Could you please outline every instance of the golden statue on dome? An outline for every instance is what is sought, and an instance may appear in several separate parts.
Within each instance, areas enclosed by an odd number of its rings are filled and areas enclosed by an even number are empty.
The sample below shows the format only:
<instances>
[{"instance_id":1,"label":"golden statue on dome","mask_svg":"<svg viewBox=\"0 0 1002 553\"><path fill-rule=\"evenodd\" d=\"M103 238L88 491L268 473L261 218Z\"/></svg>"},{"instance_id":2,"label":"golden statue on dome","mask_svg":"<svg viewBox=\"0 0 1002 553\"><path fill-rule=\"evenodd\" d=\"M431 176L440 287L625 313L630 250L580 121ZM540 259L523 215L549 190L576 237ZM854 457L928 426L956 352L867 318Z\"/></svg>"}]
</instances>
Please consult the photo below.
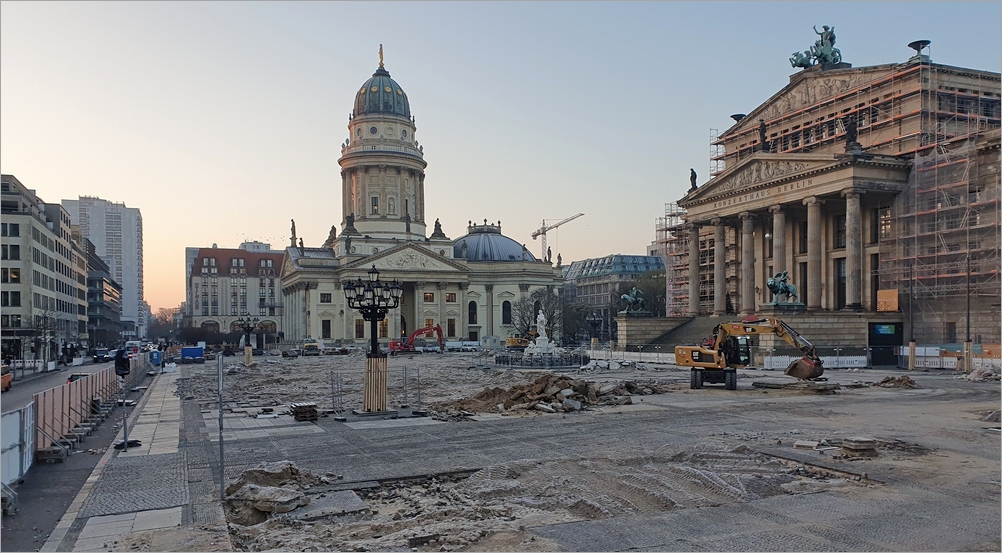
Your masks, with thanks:
<instances>
[{"instance_id":1,"label":"golden statue on dome","mask_svg":"<svg viewBox=\"0 0 1002 553\"><path fill-rule=\"evenodd\" d=\"M379 67L382 68L384 67L383 58L383 51L382 44L380 44L379 49Z\"/></svg>"}]
</instances>

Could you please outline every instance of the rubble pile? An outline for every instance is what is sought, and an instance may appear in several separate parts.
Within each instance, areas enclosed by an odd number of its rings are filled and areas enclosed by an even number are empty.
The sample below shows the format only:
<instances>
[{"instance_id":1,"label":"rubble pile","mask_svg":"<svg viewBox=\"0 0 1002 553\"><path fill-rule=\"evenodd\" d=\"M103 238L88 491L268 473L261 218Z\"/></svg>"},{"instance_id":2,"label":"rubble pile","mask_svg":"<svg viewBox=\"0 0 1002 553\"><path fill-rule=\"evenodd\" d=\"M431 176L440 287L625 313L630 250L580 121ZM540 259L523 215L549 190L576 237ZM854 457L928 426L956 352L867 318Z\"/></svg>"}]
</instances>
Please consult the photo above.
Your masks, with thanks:
<instances>
[{"instance_id":1,"label":"rubble pile","mask_svg":"<svg viewBox=\"0 0 1002 553\"><path fill-rule=\"evenodd\" d=\"M974 382L994 381L998 381L1002 380L1002 372L998 367L992 366L988 366L975 369L970 373L959 375L956 378L960 380L966 380Z\"/></svg>"},{"instance_id":2,"label":"rubble pile","mask_svg":"<svg viewBox=\"0 0 1002 553\"><path fill-rule=\"evenodd\" d=\"M243 472L225 488L227 516L230 521L242 525L255 525L268 519L270 513L285 513L310 503L310 498L305 492L314 486L331 482L325 477L317 477L307 470L301 470L291 461L286 460L259 465Z\"/></svg>"},{"instance_id":3,"label":"rubble pile","mask_svg":"<svg viewBox=\"0 0 1002 553\"><path fill-rule=\"evenodd\" d=\"M235 549L247 551L556 551L556 544L526 532L525 528L679 509L729 505L782 495L849 489L862 483L845 481L833 473L765 456L744 445L699 444L685 448L659 447L640 455L605 455L518 461L485 467L469 476L451 475L385 483L356 491L369 510L364 518L336 515L313 521L290 520L287 515L273 516L253 526L230 524ZM308 490L320 502L320 490Z\"/></svg>"},{"instance_id":4,"label":"rubble pile","mask_svg":"<svg viewBox=\"0 0 1002 553\"><path fill-rule=\"evenodd\" d=\"M563 374L544 374L532 382L516 385L509 388L487 387L471 398L444 403L432 404L432 408L449 416L457 413L462 416L469 416L475 413L521 411L537 411L548 413L579 411L592 405L617 405L632 404L632 395L660 394L676 388L670 385L654 382L625 381L600 384L583 380L579 380Z\"/></svg>"},{"instance_id":5,"label":"rubble pile","mask_svg":"<svg viewBox=\"0 0 1002 553\"><path fill-rule=\"evenodd\" d=\"M893 377L886 377L882 380L873 384L872 386L887 388L917 388L918 386L916 382L907 375L903 375L897 378Z\"/></svg>"}]
</instances>

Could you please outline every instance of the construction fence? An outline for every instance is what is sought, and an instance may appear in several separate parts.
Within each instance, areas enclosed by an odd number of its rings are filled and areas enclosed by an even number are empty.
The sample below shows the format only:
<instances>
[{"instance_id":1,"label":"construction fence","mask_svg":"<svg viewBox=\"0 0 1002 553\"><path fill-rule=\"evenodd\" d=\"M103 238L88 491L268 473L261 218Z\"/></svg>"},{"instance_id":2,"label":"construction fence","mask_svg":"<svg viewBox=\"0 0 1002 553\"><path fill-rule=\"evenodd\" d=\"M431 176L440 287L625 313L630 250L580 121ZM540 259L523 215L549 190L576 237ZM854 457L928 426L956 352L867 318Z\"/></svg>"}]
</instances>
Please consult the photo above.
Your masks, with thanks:
<instances>
[{"instance_id":1,"label":"construction fence","mask_svg":"<svg viewBox=\"0 0 1002 553\"><path fill-rule=\"evenodd\" d=\"M892 366L902 368L908 367L909 346L882 346L864 347L842 346L820 346L815 349L825 369L871 368ZM675 365L674 349L664 346L647 346L626 351L612 349L608 347L586 351L592 360ZM917 345L915 368L962 370L962 360L963 344ZM768 370L783 370L792 362L803 356L791 347L771 348L751 347L751 366ZM1002 371L1002 346L995 344L973 344L972 349L973 355L972 368L993 368Z\"/></svg>"}]
</instances>

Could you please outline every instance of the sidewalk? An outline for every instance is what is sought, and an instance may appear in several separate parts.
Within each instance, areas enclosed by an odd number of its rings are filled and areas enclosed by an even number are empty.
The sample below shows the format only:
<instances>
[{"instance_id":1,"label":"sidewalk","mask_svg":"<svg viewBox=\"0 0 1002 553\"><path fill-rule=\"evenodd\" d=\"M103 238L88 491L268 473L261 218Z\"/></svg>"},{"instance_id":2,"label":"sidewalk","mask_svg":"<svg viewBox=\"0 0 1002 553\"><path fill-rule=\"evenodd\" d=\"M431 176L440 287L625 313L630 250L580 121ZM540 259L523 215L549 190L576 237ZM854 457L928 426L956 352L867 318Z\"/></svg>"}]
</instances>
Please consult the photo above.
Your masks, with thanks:
<instances>
[{"instance_id":1,"label":"sidewalk","mask_svg":"<svg viewBox=\"0 0 1002 553\"><path fill-rule=\"evenodd\" d=\"M181 374L175 371L158 374L129 418L129 439L141 439L141 446L122 451L110 446L40 551L103 551L120 548L137 533L179 528L184 522L184 512L189 503L187 469L180 446L181 400L175 394L177 380ZM123 432L119 431L116 441L123 439Z\"/></svg>"}]
</instances>

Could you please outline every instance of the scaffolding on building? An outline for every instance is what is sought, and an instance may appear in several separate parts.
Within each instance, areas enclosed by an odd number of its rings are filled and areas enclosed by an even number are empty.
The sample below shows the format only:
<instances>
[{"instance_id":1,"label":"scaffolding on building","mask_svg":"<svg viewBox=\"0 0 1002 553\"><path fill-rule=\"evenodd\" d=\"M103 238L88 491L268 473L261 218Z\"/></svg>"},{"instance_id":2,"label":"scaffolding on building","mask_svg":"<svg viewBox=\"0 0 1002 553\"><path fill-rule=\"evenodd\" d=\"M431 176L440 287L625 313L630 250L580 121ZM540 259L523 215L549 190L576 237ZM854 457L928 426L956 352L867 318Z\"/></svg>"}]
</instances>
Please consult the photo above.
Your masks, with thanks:
<instances>
[{"instance_id":1,"label":"scaffolding on building","mask_svg":"<svg viewBox=\"0 0 1002 553\"><path fill-rule=\"evenodd\" d=\"M956 333L957 322L970 334L963 317L957 317L965 308L962 298L970 293L978 303L992 297L996 303L1000 295L999 260L1000 185L997 146L993 157L988 158L983 137L980 149L978 140L985 132L999 127L998 99L990 94L984 97L985 88L960 89L942 81L935 66L923 66L930 93L923 98L921 135L923 146L914 153L913 166L907 186L879 216L880 259L879 274L880 289L897 289L902 310L907 310L915 322L912 333L918 339L955 342L960 340Z\"/></svg>"},{"instance_id":2,"label":"scaffolding on building","mask_svg":"<svg viewBox=\"0 0 1002 553\"><path fill-rule=\"evenodd\" d=\"M684 227L683 217L685 210L681 208L674 202L665 203L665 216L657 219L656 226L656 239L665 264L666 276L666 313L668 317L685 316L688 310L688 233Z\"/></svg>"}]
</instances>

